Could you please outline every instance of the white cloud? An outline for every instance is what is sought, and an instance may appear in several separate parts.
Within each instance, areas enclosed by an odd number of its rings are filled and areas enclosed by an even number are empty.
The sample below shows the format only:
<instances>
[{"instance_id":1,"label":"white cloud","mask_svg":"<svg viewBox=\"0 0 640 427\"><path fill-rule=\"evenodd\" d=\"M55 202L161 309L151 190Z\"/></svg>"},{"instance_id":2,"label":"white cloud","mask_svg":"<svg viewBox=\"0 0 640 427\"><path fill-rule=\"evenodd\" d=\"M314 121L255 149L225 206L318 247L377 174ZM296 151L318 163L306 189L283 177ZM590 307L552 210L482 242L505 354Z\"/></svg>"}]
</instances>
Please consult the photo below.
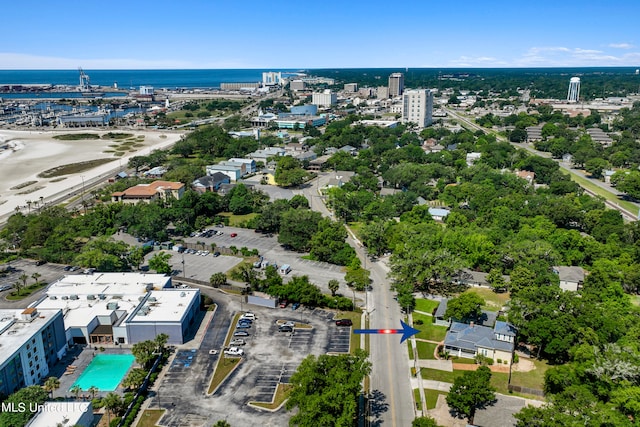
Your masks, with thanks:
<instances>
[{"instance_id":1,"label":"white cloud","mask_svg":"<svg viewBox=\"0 0 640 427\"><path fill-rule=\"evenodd\" d=\"M450 60L448 66L459 67L503 67L508 65L505 61L489 56L484 56L472 57L463 55L456 59Z\"/></svg>"},{"instance_id":2,"label":"white cloud","mask_svg":"<svg viewBox=\"0 0 640 427\"><path fill-rule=\"evenodd\" d=\"M595 49L558 47L532 47L519 58L515 59L513 66L537 67L541 66L548 67L613 66L631 66L636 65L640 52L629 52L622 55L616 55Z\"/></svg>"},{"instance_id":3,"label":"white cloud","mask_svg":"<svg viewBox=\"0 0 640 427\"><path fill-rule=\"evenodd\" d=\"M629 43L612 43L607 46L609 47L619 49L630 49L635 47L635 46Z\"/></svg>"}]
</instances>

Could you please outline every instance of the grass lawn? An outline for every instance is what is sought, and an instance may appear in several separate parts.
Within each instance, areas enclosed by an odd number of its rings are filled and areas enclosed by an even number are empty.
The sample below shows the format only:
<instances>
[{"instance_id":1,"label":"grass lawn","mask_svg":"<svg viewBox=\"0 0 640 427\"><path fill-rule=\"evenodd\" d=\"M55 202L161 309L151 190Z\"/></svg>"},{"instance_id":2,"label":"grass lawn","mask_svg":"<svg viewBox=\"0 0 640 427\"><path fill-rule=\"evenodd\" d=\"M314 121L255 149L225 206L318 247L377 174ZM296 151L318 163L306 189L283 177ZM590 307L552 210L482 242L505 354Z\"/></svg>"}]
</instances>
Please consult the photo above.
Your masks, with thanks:
<instances>
[{"instance_id":1,"label":"grass lawn","mask_svg":"<svg viewBox=\"0 0 640 427\"><path fill-rule=\"evenodd\" d=\"M46 282L41 282L37 285L33 284L29 286L21 288L19 296L14 290L8 295L6 297L7 300L15 301L24 299L33 293L47 286L49 284Z\"/></svg>"},{"instance_id":2,"label":"grass lawn","mask_svg":"<svg viewBox=\"0 0 640 427\"><path fill-rule=\"evenodd\" d=\"M416 389L413 389L414 400L416 407L417 410L421 410L422 409L422 405L420 397L420 391L417 387Z\"/></svg>"},{"instance_id":3,"label":"grass lawn","mask_svg":"<svg viewBox=\"0 0 640 427\"><path fill-rule=\"evenodd\" d=\"M426 299L416 299L416 305L415 309L422 312L431 314L439 304L439 301L437 301Z\"/></svg>"},{"instance_id":4,"label":"grass lawn","mask_svg":"<svg viewBox=\"0 0 640 427\"><path fill-rule=\"evenodd\" d=\"M407 349L408 347L409 359L412 360L414 359L413 352L413 348L411 344L409 343L408 342Z\"/></svg>"},{"instance_id":5,"label":"grass lawn","mask_svg":"<svg viewBox=\"0 0 640 427\"><path fill-rule=\"evenodd\" d=\"M290 384L283 384L278 384L273 402L249 402L250 404L271 410L274 410L280 406L288 397L289 391L294 387Z\"/></svg>"},{"instance_id":6,"label":"grass lawn","mask_svg":"<svg viewBox=\"0 0 640 427\"><path fill-rule=\"evenodd\" d=\"M414 323L413 326L420 331L415 337L427 340L440 342L445 338L447 327L443 326L434 325L432 322L432 317L430 316L422 315L418 313L412 314ZM416 324L416 320L420 320L424 323L420 324Z\"/></svg>"},{"instance_id":7,"label":"grass lawn","mask_svg":"<svg viewBox=\"0 0 640 427\"><path fill-rule=\"evenodd\" d=\"M361 312L342 312L338 315L340 316L336 315L336 318L351 319L353 323L352 330L361 328ZM351 334L350 345L350 354L354 354L356 349L360 348L360 335Z\"/></svg>"},{"instance_id":8,"label":"grass lawn","mask_svg":"<svg viewBox=\"0 0 640 427\"><path fill-rule=\"evenodd\" d=\"M511 381L512 385L517 385L519 386L543 390L545 372L551 367L546 362L532 359L527 359L534 363L536 369L528 372L520 372L512 371L512 377Z\"/></svg>"},{"instance_id":9,"label":"grass lawn","mask_svg":"<svg viewBox=\"0 0 640 427\"><path fill-rule=\"evenodd\" d=\"M497 392L503 394L508 394L508 379L509 375L508 373L504 373L492 372L491 381L491 385L495 387Z\"/></svg>"},{"instance_id":10,"label":"grass lawn","mask_svg":"<svg viewBox=\"0 0 640 427\"><path fill-rule=\"evenodd\" d=\"M636 306L640 306L640 296L636 295L629 295L631 303Z\"/></svg>"},{"instance_id":11,"label":"grass lawn","mask_svg":"<svg viewBox=\"0 0 640 427\"><path fill-rule=\"evenodd\" d=\"M434 354L437 344L429 343L420 341L416 341L418 355L420 359L431 359L431 360L435 359Z\"/></svg>"},{"instance_id":12,"label":"grass lawn","mask_svg":"<svg viewBox=\"0 0 640 427\"><path fill-rule=\"evenodd\" d=\"M482 308L489 311L497 311L501 309L506 303L510 298L510 294L506 292L502 293L495 293L490 289L484 288L472 287L465 291L467 293L475 293L484 299L486 303Z\"/></svg>"},{"instance_id":13,"label":"grass lawn","mask_svg":"<svg viewBox=\"0 0 640 427\"><path fill-rule=\"evenodd\" d=\"M234 358L227 358L223 355L220 355L220 359L217 365L216 369L214 373L208 390L208 394L212 393L224 380L233 370L240 362L242 359L238 357Z\"/></svg>"},{"instance_id":14,"label":"grass lawn","mask_svg":"<svg viewBox=\"0 0 640 427\"><path fill-rule=\"evenodd\" d=\"M420 372L423 379L453 383L457 377L462 375L464 371L455 371L451 372L434 369L426 368L421 368Z\"/></svg>"},{"instance_id":15,"label":"grass lawn","mask_svg":"<svg viewBox=\"0 0 640 427\"><path fill-rule=\"evenodd\" d=\"M70 174L83 172L94 168L103 164L108 163L115 160L112 158L104 158L102 159L97 159L81 162L63 165L52 168L38 174L37 176L41 178L48 178L57 177Z\"/></svg>"},{"instance_id":16,"label":"grass lawn","mask_svg":"<svg viewBox=\"0 0 640 427\"><path fill-rule=\"evenodd\" d=\"M238 227L257 216L257 213L253 213L242 215L235 215L229 212L218 213L219 216L227 217L229 221L228 225Z\"/></svg>"},{"instance_id":17,"label":"grass lawn","mask_svg":"<svg viewBox=\"0 0 640 427\"><path fill-rule=\"evenodd\" d=\"M443 395L445 396L449 393L441 392L434 390L425 389L425 396L427 407L428 410L435 409L439 395Z\"/></svg>"},{"instance_id":18,"label":"grass lawn","mask_svg":"<svg viewBox=\"0 0 640 427\"><path fill-rule=\"evenodd\" d=\"M148 409L143 412L137 425L137 427L156 427L157 423L164 413L164 410L152 410Z\"/></svg>"}]
</instances>

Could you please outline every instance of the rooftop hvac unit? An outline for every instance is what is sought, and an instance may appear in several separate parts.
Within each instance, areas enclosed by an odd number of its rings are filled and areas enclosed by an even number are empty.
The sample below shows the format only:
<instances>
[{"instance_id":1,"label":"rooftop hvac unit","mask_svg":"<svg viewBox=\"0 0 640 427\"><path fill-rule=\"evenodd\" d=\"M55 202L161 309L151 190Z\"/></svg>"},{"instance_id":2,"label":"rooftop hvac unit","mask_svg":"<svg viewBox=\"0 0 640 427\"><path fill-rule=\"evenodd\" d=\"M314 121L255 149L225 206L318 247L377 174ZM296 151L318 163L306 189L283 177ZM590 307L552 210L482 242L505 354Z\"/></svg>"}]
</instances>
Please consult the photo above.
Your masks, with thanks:
<instances>
[{"instance_id":1,"label":"rooftop hvac unit","mask_svg":"<svg viewBox=\"0 0 640 427\"><path fill-rule=\"evenodd\" d=\"M62 296L61 299L63 300L67 300L70 298L67 296Z\"/></svg>"},{"instance_id":2,"label":"rooftop hvac unit","mask_svg":"<svg viewBox=\"0 0 640 427\"><path fill-rule=\"evenodd\" d=\"M51 300L57 300L57 296L53 295L48 298Z\"/></svg>"},{"instance_id":3,"label":"rooftop hvac unit","mask_svg":"<svg viewBox=\"0 0 640 427\"><path fill-rule=\"evenodd\" d=\"M104 300L106 299L106 295L104 294L99 294L98 296L100 300Z\"/></svg>"},{"instance_id":4,"label":"rooftop hvac unit","mask_svg":"<svg viewBox=\"0 0 640 427\"><path fill-rule=\"evenodd\" d=\"M117 310L118 308L118 303L116 302L111 302L107 303L107 309L110 310Z\"/></svg>"},{"instance_id":5,"label":"rooftop hvac unit","mask_svg":"<svg viewBox=\"0 0 640 427\"><path fill-rule=\"evenodd\" d=\"M180 295L180 297L185 297L186 295L186 293L185 292L181 292Z\"/></svg>"},{"instance_id":6,"label":"rooftop hvac unit","mask_svg":"<svg viewBox=\"0 0 640 427\"><path fill-rule=\"evenodd\" d=\"M151 297L147 300L151 302L156 302L157 300L157 298L155 297Z\"/></svg>"},{"instance_id":7,"label":"rooftop hvac unit","mask_svg":"<svg viewBox=\"0 0 640 427\"><path fill-rule=\"evenodd\" d=\"M71 295L69 298L72 300L77 300L79 299L78 295Z\"/></svg>"},{"instance_id":8,"label":"rooftop hvac unit","mask_svg":"<svg viewBox=\"0 0 640 427\"><path fill-rule=\"evenodd\" d=\"M139 296L138 299L138 301L140 301L144 300L145 296Z\"/></svg>"},{"instance_id":9,"label":"rooftop hvac unit","mask_svg":"<svg viewBox=\"0 0 640 427\"><path fill-rule=\"evenodd\" d=\"M87 295L87 300L94 300L96 299L95 295Z\"/></svg>"},{"instance_id":10,"label":"rooftop hvac unit","mask_svg":"<svg viewBox=\"0 0 640 427\"><path fill-rule=\"evenodd\" d=\"M145 288L148 292L149 291L153 289L153 285L154 284L150 283L146 285Z\"/></svg>"}]
</instances>

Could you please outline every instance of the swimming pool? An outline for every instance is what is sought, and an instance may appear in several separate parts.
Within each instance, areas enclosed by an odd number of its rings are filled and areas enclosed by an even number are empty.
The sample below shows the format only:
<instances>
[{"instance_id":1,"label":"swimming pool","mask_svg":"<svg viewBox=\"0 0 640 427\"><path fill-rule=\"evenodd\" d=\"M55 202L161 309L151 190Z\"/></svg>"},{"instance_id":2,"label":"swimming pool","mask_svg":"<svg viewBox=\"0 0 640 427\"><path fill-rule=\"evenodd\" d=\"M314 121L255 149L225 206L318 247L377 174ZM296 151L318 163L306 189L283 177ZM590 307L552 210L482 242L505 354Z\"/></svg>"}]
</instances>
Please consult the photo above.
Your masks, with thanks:
<instances>
[{"instance_id":1,"label":"swimming pool","mask_svg":"<svg viewBox=\"0 0 640 427\"><path fill-rule=\"evenodd\" d=\"M78 385L83 390L88 390L91 386L95 386L101 391L114 391L135 360L134 355L110 355L100 354L95 356L91 362L80 376L71 387Z\"/></svg>"}]
</instances>

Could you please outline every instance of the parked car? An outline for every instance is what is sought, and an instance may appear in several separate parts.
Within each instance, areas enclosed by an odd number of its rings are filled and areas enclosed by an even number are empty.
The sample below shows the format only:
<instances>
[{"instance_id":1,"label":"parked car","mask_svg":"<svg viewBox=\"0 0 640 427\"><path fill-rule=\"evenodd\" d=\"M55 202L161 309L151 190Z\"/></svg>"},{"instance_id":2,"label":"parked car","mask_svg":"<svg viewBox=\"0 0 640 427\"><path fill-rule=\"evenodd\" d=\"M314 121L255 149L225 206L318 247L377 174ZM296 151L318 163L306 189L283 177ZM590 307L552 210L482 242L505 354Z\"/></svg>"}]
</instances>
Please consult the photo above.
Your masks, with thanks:
<instances>
[{"instance_id":1,"label":"parked car","mask_svg":"<svg viewBox=\"0 0 640 427\"><path fill-rule=\"evenodd\" d=\"M241 319L248 319L255 320L256 317L254 313L250 312L245 312L241 317Z\"/></svg>"},{"instance_id":2,"label":"parked car","mask_svg":"<svg viewBox=\"0 0 640 427\"><path fill-rule=\"evenodd\" d=\"M5 285L0 285L0 292L3 291L9 290L13 288L13 286L12 285L4 284Z\"/></svg>"},{"instance_id":3,"label":"parked car","mask_svg":"<svg viewBox=\"0 0 640 427\"><path fill-rule=\"evenodd\" d=\"M35 265L38 266L40 266L46 264L47 261L43 260L37 260Z\"/></svg>"},{"instance_id":4,"label":"parked car","mask_svg":"<svg viewBox=\"0 0 640 427\"><path fill-rule=\"evenodd\" d=\"M292 304L292 310L296 310L300 307L300 303L296 303L298 302Z\"/></svg>"},{"instance_id":5,"label":"parked car","mask_svg":"<svg viewBox=\"0 0 640 427\"><path fill-rule=\"evenodd\" d=\"M246 345L246 343L244 339L232 339L229 344L232 346L237 346Z\"/></svg>"},{"instance_id":6,"label":"parked car","mask_svg":"<svg viewBox=\"0 0 640 427\"><path fill-rule=\"evenodd\" d=\"M233 238L237 236L237 233L231 233L230 236L231 237Z\"/></svg>"},{"instance_id":7,"label":"parked car","mask_svg":"<svg viewBox=\"0 0 640 427\"><path fill-rule=\"evenodd\" d=\"M224 354L227 356L231 356L240 357L244 355L244 350L236 347L231 347L229 348L224 350Z\"/></svg>"},{"instance_id":8,"label":"parked car","mask_svg":"<svg viewBox=\"0 0 640 427\"><path fill-rule=\"evenodd\" d=\"M339 319L335 321L335 324L338 326L352 326L352 321L349 319Z\"/></svg>"},{"instance_id":9,"label":"parked car","mask_svg":"<svg viewBox=\"0 0 640 427\"><path fill-rule=\"evenodd\" d=\"M238 322L236 326L236 329L246 329L251 328L251 324L249 323L244 323Z\"/></svg>"},{"instance_id":10,"label":"parked car","mask_svg":"<svg viewBox=\"0 0 640 427\"><path fill-rule=\"evenodd\" d=\"M220 256L220 252L217 251L213 253L213 256L216 257Z\"/></svg>"},{"instance_id":11,"label":"parked car","mask_svg":"<svg viewBox=\"0 0 640 427\"><path fill-rule=\"evenodd\" d=\"M284 308L288 305L288 301L285 299L286 300L282 300L279 305L280 308Z\"/></svg>"},{"instance_id":12,"label":"parked car","mask_svg":"<svg viewBox=\"0 0 640 427\"><path fill-rule=\"evenodd\" d=\"M70 271L72 268L72 266L68 265L66 266L65 266L63 270L66 271Z\"/></svg>"},{"instance_id":13,"label":"parked car","mask_svg":"<svg viewBox=\"0 0 640 427\"><path fill-rule=\"evenodd\" d=\"M238 331L234 332L233 336L238 337L245 337L249 336L249 333L241 330L242 331Z\"/></svg>"},{"instance_id":14,"label":"parked car","mask_svg":"<svg viewBox=\"0 0 640 427\"><path fill-rule=\"evenodd\" d=\"M295 326L295 322L291 321L288 321L279 326L288 326L293 327Z\"/></svg>"},{"instance_id":15,"label":"parked car","mask_svg":"<svg viewBox=\"0 0 640 427\"><path fill-rule=\"evenodd\" d=\"M279 332L293 332L293 328L292 326L282 325L279 328Z\"/></svg>"}]
</instances>

